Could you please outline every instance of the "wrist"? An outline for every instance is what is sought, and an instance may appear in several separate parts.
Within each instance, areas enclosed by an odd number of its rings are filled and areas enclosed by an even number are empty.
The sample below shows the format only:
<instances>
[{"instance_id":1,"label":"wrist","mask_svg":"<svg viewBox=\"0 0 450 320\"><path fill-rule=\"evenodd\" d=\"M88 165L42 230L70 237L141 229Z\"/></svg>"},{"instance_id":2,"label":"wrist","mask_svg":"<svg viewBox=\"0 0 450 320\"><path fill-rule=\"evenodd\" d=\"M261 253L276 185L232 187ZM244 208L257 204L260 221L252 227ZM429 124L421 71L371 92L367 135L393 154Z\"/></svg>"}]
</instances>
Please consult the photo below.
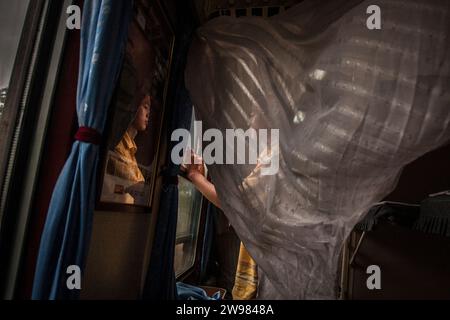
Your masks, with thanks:
<instances>
[{"instance_id":1,"label":"wrist","mask_svg":"<svg viewBox=\"0 0 450 320\"><path fill-rule=\"evenodd\" d=\"M187 176L189 180L193 181L194 180L198 180L200 178L204 177L200 172L194 171L192 172L188 172Z\"/></svg>"}]
</instances>

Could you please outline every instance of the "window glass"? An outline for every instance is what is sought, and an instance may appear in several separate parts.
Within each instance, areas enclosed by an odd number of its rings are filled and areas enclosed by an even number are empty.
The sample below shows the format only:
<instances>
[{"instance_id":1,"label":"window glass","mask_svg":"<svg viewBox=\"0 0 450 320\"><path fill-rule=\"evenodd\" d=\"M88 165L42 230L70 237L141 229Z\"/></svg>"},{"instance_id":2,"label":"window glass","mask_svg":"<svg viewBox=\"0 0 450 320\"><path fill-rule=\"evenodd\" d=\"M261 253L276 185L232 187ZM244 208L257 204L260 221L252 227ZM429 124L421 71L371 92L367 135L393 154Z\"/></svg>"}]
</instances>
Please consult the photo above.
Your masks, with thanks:
<instances>
[{"instance_id":1,"label":"window glass","mask_svg":"<svg viewBox=\"0 0 450 320\"><path fill-rule=\"evenodd\" d=\"M23 0L19 1L0 1L0 118L2 117L9 85L17 52L29 2L29 0Z\"/></svg>"},{"instance_id":2,"label":"window glass","mask_svg":"<svg viewBox=\"0 0 450 320\"><path fill-rule=\"evenodd\" d=\"M175 268L176 276L178 276L190 269L194 265L195 261L197 243L198 239L199 225L201 210L202 196L189 181L181 177L179 178L179 203L178 214L177 237L175 256Z\"/></svg>"},{"instance_id":3,"label":"window glass","mask_svg":"<svg viewBox=\"0 0 450 320\"><path fill-rule=\"evenodd\" d=\"M185 272L194 266L197 246L202 203L202 195L191 182L181 176L179 179L179 195L178 212L177 237L175 256L175 271L177 277ZM199 136L200 132L195 132L194 127L195 116L193 113L191 124L191 128L192 146L189 147L196 153L200 155L201 141L201 137ZM189 153L186 149L185 154Z\"/></svg>"}]
</instances>

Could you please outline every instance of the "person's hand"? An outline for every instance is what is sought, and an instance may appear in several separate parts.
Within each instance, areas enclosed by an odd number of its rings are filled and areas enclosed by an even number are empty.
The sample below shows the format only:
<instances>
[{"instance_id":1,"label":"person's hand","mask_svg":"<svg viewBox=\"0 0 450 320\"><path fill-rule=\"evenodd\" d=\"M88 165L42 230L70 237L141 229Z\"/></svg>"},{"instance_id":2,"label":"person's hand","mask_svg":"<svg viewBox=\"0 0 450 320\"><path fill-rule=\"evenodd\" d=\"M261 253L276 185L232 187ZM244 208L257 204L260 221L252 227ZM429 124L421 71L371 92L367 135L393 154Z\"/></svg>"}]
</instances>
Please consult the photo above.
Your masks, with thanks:
<instances>
[{"instance_id":1,"label":"person's hand","mask_svg":"<svg viewBox=\"0 0 450 320\"><path fill-rule=\"evenodd\" d=\"M203 159L190 150L190 164L186 164L182 165L182 170L186 173L187 177L202 195L217 207L221 209L221 204L217 194L217 192L213 184L206 179L205 174L205 167Z\"/></svg>"},{"instance_id":2,"label":"person's hand","mask_svg":"<svg viewBox=\"0 0 450 320\"><path fill-rule=\"evenodd\" d=\"M205 169L203 159L192 151L191 149L190 152L190 164L184 164L182 165L182 169L186 174L188 179L192 181L195 176L199 175L203 177L205 176Z\"/></svg>"}]
</instances>

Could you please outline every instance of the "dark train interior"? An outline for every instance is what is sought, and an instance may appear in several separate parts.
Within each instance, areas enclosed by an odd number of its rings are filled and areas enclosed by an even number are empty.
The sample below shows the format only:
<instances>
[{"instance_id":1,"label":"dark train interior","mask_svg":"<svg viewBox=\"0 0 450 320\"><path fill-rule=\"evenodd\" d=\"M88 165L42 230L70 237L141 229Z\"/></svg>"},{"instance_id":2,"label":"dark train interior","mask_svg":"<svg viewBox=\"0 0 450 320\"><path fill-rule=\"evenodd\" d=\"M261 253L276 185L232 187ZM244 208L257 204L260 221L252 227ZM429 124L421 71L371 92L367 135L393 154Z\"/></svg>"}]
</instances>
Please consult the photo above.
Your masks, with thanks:
<instances>
[{"instance_id":1,"label":"dark train interior","mask_svg":"<svg viewBox=\"0 0 450 320\"><path fill-rule=\"evenodd\" d=\"M280 21L303 5L303 10L320 10L321 4L335 13L365 5L366 1L354 1L344 10L331 1L269 0L133 0L132 5L104 0L23 0L11 2L1 0L0 5L1 45L0 78L0 292L4 300L171 300L191 295L196 299L230 300L327 298L349 300L450 299L450 169L449 120L442 121L442 132L429 121L430 131L410 131L431 138L447 134L446 142L420 153L411 147L408 151L415 155L413 161L405 160L393 187L379 197L362 220L353 224L341 244L338 240L336 258L313 260L311 286L293 294L289 280L300 289L305 278L297 275L287 252L308 244L299 231L283 232L272 226L265 236L258 226L270 218L270 206L262 209L246 198L241 198L229 183L242 172L232 166L229 173L213 166L178 166L171 161L174 129L184 128L198 140L195 121L200 118L211 126L229 115L234 121L240 112L221 111L223 96L217 90L231 91L240 103L237 85L201 79L208 74L221 80L228 79L220 64L239 52L239 31L252 41L250 28L266 25L257 21ZM278 40L288 48L303 41L305 55L317 54L317 60L326 56L332 47L314 45L304 28L301 41L294 37ZM328 290L312 289L320 275L314 263L333 264L335 275L334 283L324 282L324 286L334 286L332 296ZM435 52L431 59L440 59L441 78L448 76L449 46L430 45ZM203 51L193 59L189 50L199 27L211 45L197 46ZM373 289L368 283L373 265L381 269L381 288ZM439 111L432 98L422 98L418 94L407 101L428 103L430 112ZM271 279L278 291L276 295L258 294L266 289L263 279ZM254 72L265 91L272 73L266 74ZM189 170L201 172L205 179L197 186ZM220 200L208 193L206 183L215 183ZM427 94L432 95L434 77L416 79L430 85ZM251 62L238 59L228 65L236 71L242 61L252 69ZM112 11L114 22L100 16L99 10ZM83 276L70 287L68 277L78 272ZM202 102L216 99L217 108L208 110ZM306 92L325 96L327 92L306 86ZM293 21L280 32L298 32ZM368 162L376 171L389 164ZM446 28L445 43L450 44L448 25L436 18ZM248 95L258 96L258 88L249 86ZM348 76L331 68L326 75ZM388 145L380 133L375 145ZM274 48L274 59L288 59ZM254 30L255 43L266 35ZM274 120L281 113L273 113L271 128L281 123ZM199 153L201 142L193 144L192 152ZM256 61L267 61L265 56L255 53ZM328 100L324 98L314 107L321 108ZM389 82L378 83L371 87L390 86ZM382 8L396 1L381 1ZM291 98L304 101L294 91ZM308 18L321 20L314 12ZM360 210L357 204L362 198L350 203ZM397 159L409 159L404 152ZM319 201L318 210L328 203ZM420 50L418 64L423 69ZM343 180L342 188L352 188ZM280 270L285 270L288 275L279 276ZM407 60L406 50L399 57ZM443 94L448 109L450 100ZM447 2L433 1L430 6ZM304 178L312 172L298 174ZM299 243L288 245L293 238ZM281 141L285 131L281 125ZM284 156L289 166L291 158Z\"/></svg>"}]
</instances>

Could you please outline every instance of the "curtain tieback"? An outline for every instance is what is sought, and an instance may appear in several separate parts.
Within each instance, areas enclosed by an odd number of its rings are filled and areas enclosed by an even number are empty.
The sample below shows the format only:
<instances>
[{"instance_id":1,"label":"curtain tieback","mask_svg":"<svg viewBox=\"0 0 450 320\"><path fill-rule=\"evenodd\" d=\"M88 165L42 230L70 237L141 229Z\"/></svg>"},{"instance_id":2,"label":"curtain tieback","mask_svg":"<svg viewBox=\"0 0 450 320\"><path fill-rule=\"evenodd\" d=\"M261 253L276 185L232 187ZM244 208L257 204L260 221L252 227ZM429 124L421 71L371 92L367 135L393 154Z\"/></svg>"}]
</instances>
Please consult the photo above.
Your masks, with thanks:
<instances>
[{"instance_id":1,"label":"curtain tieback","mask_svg":"<svg viewBox=\"0 0 450 320\"><path fill-rule=\"evenodd\" d=\"M77 132L75 136L75 140L79 141L96 145L100 145L102 140L102 135L95 129L87 127L80 127Z\"/></svg>"}]
</instances>

